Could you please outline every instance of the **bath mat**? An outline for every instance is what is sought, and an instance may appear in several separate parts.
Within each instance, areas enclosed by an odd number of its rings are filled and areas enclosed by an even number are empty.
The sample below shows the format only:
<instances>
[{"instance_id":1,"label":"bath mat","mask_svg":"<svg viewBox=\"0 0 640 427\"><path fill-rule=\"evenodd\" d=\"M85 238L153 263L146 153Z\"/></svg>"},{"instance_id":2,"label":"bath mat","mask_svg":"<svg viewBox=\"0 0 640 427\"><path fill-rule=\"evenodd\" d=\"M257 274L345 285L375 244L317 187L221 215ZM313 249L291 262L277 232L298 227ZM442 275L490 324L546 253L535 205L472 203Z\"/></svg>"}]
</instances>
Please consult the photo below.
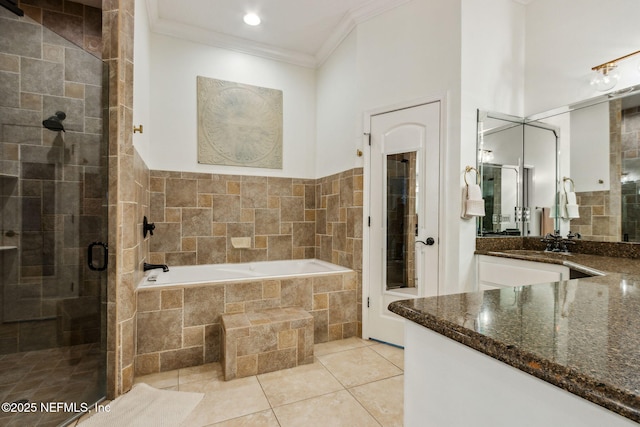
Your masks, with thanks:
<instances>
[{"instance_id":1,"label":"bath mat","mask_svg":"<svg viewBox=\"0 0 640 427\"><path fill-rule=\"evenodd\" d=\"M97 413L78 425L82 427L111 427L115 426L140 427L146 427L150 426L159 427L179 426L199 403L205 394L199 393L160 390L143 383L139 383L133 386L132 390L109 403L110 411Z\"/></svg>"}]
</instances>

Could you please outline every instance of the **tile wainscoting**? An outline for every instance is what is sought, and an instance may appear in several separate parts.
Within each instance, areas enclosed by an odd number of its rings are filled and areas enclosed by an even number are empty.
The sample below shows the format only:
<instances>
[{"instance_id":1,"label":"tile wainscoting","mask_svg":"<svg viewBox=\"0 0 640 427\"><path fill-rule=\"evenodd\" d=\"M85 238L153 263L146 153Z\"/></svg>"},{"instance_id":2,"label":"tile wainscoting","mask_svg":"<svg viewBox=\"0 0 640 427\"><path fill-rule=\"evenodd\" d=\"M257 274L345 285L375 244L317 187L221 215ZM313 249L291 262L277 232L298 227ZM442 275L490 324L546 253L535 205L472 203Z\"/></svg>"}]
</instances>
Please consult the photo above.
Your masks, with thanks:
<instances>
[{"instance_id":1,"label":"tile wainscoting","mask_svg":"<svg viewBox=\"0 0 640 427\"><path fill-rule=\"evenodd\" d=\"M300 306L314 317L314 341L318 343L354 337L358 330L356 307L357 273L351 272L309 278L273 279L226 283L215 283L166 288L140 289L137 294L137 353L135 359L135 375L144 375L220 361L221 341L221 314L248 312L268 308Z\"/></svg>"}]
</instances>

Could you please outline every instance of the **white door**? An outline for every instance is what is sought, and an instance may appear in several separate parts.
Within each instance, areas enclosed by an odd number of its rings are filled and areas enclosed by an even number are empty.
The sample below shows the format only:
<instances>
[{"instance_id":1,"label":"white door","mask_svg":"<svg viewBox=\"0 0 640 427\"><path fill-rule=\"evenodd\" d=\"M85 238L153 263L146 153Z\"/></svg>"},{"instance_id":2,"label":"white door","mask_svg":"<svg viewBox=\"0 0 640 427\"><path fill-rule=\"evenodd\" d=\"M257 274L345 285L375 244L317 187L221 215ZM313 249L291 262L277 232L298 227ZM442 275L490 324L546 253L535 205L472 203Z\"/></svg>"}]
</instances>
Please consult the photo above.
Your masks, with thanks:
<instances>
[{"instance_id":1,"label":"white door","mask_svg":"<svg viewBox=\"0 0 640 427\"><path fill-rule=\"evenodd\" d=\"M438 259L439 255L438 232L439 190L440 101L371 116L370 177L370 209L369 280L368 310L365 330L370 338L402 346L404 335L404 320L387 309L388 305L396 300L438 295Z\"/></svg>"}]
</instances>

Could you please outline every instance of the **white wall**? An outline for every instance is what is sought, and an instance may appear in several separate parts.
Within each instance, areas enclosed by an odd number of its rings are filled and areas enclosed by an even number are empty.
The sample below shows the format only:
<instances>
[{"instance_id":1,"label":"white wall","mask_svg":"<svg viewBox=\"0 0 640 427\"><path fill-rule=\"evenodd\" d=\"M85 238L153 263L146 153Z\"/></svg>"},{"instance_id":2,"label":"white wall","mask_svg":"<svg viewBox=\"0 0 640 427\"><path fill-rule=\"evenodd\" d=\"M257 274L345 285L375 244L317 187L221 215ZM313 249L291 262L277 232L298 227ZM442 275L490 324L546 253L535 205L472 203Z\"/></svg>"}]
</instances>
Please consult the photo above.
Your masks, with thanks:
<instances>
[{"instance_id":1,"label":"white wall","mask_svg":"<svg viewBox=\"0 0 640 427\"><path fill-rule=\"evenodd\" d=\"M147 162L150 156L150 134L149 130L150 118L150 81L149 77L150 73L150 32L146 0L135 0L135 21L134 66L134 86L133 101L134 105L133 112L133 122L135 126L143 124L144 133L135 133L133 137L133 142L134 146L142 158Z\"/></svg>"},{"instance_id":2,"label":"white wall","mask_svg":"<svg viewBox=\"0 0 640 427\"><path fill-rule=\"evenodd\" d=\"M476 229L476 220L465 220L455 219L460 209L460 188L463 183L463 172L466 165L476 166L476 109L494 111L519 116L523 116L524 102L525 30L525 6L510 0L461 0L462 41L461 60L461 103L459 149L459 163L455 165L458 176L454 178L449 190L452 195L450 205L450 221L455 221L460 233L456 241L459 248L458 262L460 272L458 281L460 290L473 290L475 282L474 254Z\"/></svg>"},{"instance_id":3,"label":"white wall","mask_svg":"<svg viewBox=\"0 0 640 427\"><path fill-rule=\"evenodd\" d=\"M570 155L570 168L564 171L571 171L567 175L573 179L576 192L609 190L610 184L609 165L610 161L609 106L608 101L586 108L577 110L570 113L571 146ZM603 180L602 184L597 181Z\"/></svg>"},{"instance_id":4,"label":"white wall","mask_svg":"<svg viewBox=\"0 0 640 427\"><path fill-rule=\"evenodd\" d=\"M526 28L525 115L530 115L593 97L602 94L590 86L591 68L613 59L636 51L640 45L640 31L638 31L638 18L640 14L640 2L635 0L537 0L526 6ZM640 83L640 75L637 71L639 57L635 57L619 63L623 77L614 90Z\"/></svg>"},{"instance_id":5,"label":"white wall","mask_svg":"<svg viewBox=\"0 0 640 427\"><path fill-rule=\"evenodd\" d=\"M361 119L357 107L358 100L357 69L357 30L353 30L317 71L317 131L315 168L316 166L316 177L324 177L362 165L362 160L356 160L356 151L360 146L362 135L357 132Z\"/></svg>"},{"instance_id":6,"label":"white wall","mask_svg":"<svg viewBox=\"0 0 640 427\"><path fill-rule=\"evenodd\" d=\"M357 57L359 104L359 112L372 111L417 99L445 95L446 122L441 130L444 143L443 155L445 160L444 170L440 173L442 185L441 211L459 213L441 217L440 235L442 272L440 293L458 292L459 288L459 252L462 248L458 244L460 225L460 117L460 39L461 35L460 2L448 0L432 0L428 1L412 1L359 25L357 29ZM473 251L473 236L464 243ZM362 133L364 126L363 121L358 132Z\"/></svg>"},{"instance_id":7,"label":"white wall","mask_svg":"<svg viewBox=\"0 0 640 427\"><path fill-rule=\"evenodd\" d=\"M152 142L147 163L151 169L178 171L304 178L315 178L316 99L315 70L152 33L151 38L151 118L145 128ZM283 169L272 169L206 165L197 163L197 111L196 76L200 76L283 90Z\"/></svg>"}]
</instances>

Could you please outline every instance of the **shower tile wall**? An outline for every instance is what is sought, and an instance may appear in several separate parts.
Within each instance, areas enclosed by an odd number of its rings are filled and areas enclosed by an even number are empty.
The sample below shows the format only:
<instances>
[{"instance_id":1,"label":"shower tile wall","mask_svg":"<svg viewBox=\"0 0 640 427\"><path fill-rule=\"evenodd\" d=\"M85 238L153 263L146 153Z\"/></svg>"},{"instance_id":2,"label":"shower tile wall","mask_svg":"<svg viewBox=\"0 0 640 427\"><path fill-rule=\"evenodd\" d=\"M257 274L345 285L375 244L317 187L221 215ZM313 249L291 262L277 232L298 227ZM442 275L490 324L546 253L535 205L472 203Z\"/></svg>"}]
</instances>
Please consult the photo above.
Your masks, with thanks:
<instances>
[{"instance_id":1,"label":"shower tile wall","mask_svg":"<svg viewBox=\"0 0 640 427\"><path fill-rule=\"evenodd\" d=\"M99 150L102 124L101 95L102 64L95 48L101 44L101 10L69 2L22 2L27 17L19 19L4 9L0 11L0 24L12 37L0 37L0 171L4 176L0 181L0 246L16 246L16 250L2 252L3 269L0 338L0 354L97 341L101 338L97 320L100 283L85 267L85 242L104 239L107 224L101 220L103 187L99 178L105 161ZM63 134L42 129L41 121L60 110L68 114L64 124L67 132ZM79 47L56 34L56 29L66 35L72 31ZM69 297L80 298L74 302L64 300ZM86 323L78 322L78 318L88 318ZM74 23L73 31L67 23Z\"/></svg>"},{"instance_id":2,"label":"shower tile wall","mask_svg":"<svg viewBox=\"0 0 640 427\"><path fill-rule=\"evenodd\" d=\"M317 258L350 268L357 272L357 298L358 326L357 334L361 333L362 233L363 169L357 168L316 180L187 173L183 172L151 171L150 220L156 224L154 235L150 240L149 262L176 265L247 262L269 260ZM245 249L234 249L230 241L234 237L250 237L252 247ZM343 333L336 330L331 339L341 339Z\"/></svg>"}]
</instances>

